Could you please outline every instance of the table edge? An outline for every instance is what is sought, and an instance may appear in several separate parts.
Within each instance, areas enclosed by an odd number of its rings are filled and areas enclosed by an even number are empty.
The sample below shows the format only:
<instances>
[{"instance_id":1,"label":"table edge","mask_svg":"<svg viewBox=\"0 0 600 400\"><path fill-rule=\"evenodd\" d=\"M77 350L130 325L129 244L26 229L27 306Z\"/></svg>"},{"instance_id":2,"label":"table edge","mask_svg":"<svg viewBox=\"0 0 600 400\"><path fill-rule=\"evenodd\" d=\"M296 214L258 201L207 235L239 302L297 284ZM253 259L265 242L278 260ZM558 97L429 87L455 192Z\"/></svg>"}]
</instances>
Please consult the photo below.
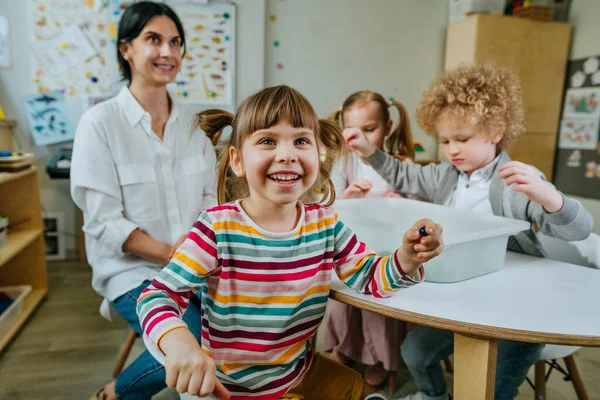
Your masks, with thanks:
<instances>
[{"instance_id":1,"label":"table edge","mask_svg":"<svg viewBox=\"0 0 600 400\"><path fill-rule=\"evenodd\" d=\"M560 334L529 331L489 326L458 321L425 315L409 311L401 310L381 304L377 304L331 289L328 297L341 302L365 310L377 313L388 317L429 327L447 330L467 336L489 339L498 339L534 343L589 347L600 347L600 336L591 336Z\"/></svg>"}]
</instances>

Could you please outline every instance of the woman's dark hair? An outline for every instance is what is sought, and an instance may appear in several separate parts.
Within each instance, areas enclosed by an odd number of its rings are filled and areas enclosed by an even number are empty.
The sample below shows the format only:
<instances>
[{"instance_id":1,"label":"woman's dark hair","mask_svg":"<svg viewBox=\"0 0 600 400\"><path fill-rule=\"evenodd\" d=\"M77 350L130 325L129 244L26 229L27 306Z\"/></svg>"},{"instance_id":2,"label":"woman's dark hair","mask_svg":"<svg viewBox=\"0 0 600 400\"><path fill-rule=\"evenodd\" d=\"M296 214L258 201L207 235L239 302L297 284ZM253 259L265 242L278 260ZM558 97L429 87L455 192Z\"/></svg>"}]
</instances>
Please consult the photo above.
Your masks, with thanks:
<instances>
[{"instance_id":1,"label":"woman's dark hair","mask_svg":"<svg viewBox=\"0 0 600 400\"><path fill-rule=\"evenodd\" d=\"M131 82L132 77L131 68L128 61L124 59L121 53L120 47L122 43L127 43L138 37L148 22L154 17L163 15L168 17L175 23L181 39L181 44L183 48L183 55L185 55L186 47L184 30L181 22L176 13L168 6L162 3L157 3L150 1L144 1L133 5L126 9L119 23L117 45L117 55L121 73L124 80Z\"/></svg>"}]
</instances>

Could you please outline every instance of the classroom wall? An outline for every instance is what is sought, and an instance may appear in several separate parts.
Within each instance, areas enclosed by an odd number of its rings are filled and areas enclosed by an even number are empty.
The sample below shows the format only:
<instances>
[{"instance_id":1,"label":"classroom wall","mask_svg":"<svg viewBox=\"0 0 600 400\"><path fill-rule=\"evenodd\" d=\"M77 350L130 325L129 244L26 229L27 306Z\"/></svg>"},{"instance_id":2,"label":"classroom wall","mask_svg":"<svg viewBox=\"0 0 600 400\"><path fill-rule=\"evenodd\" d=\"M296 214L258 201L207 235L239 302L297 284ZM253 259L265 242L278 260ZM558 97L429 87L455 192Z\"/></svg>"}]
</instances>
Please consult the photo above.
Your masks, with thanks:
<instances>
[{"instance_id":1,"label":"classroom wall","mask_svg":"<svg viewBox=\"0 0 600 400\"><path fill-rule=\"evenodd\" d=\"M31 94L35 87L32 80L33 75L31 63L32 58L29 52L30 34L27 30L28 25L27 4L30 0L0 0L0 14L8 18L10 26L10 43L13 66L12 70L0 70L0 102L7 118L18 120L16 143L19 149L33 152L38 157L36 164L40 171L42 204L45 211L64 212L65 226L62 236L65 240L68 255L73 255L76 248L76 208L70 197L68 180L50 180L44 172L48 161L56 151L63 147L69 147L72 143L66 143L43 147L34 147L30 138L21 99L24 95ZM266 4L264 0L231 0L237 7L236 41L236 97L239 101L249 93L264 87L264 47ZM69 112L74 128L81 114L79 107L70 106Z\"/></svg>"},{"instance_id":2,"label":"classroom wall","mask_svg":"<svg viewBox=\"0 0 600 400\"><path fill-rule=\"evenodd\" d=\"M325 116L354 90L371 89L404 102L413 120L413 131L416 139L424 145L427 157L436 157L435 143L420 131L414 122L414 111L423 90L432 78L442 70L447 16L447 2L436 0L422 0L418 2L390 0L367 2L360 0L304 0L300 1L262 0L233 0L237 7L237 50L236 97L238 102L249 93L268 85L286 83L302 91L311 101L320 116ZM36 163L40 169L43 208L48 211L62 211L65 216L65 234L67 252L72 254L76 247L75 207L70 197L68 181L51 181L46 177L45 168L47 161L62 145L33 148L21 105L21 97L33 91L26 17L26 1L0 0L0 14L10 19L10 42L13 64L13 70L0 70L0 102L8 118L16 119L18 123L16 142L20 149L34 152L39 158ZM600 15L600 2L593 0L576 0L572 4L570 22L575 25L571 59L600 54L600 44L594 39L600 36L600 27L595 16ZM595 217L595 232L600 233L600 200L580 199ZM275 40L279 40L279 47L272 46ZM277 68L278 63L284 64L282 69Z\"/></svg>"},{"instance_id":3,"label":"classroom wall","mask_svg":"<svg viewBox=\"0 0 600 400\"><path fill-rule=\"evenodd\" d=\"M266 85L287 84L301 91L311 102L320 116L325 117L335 108L340 106L345 98L354 91L368 89L379 92L386 98L393 97L405 104L410 114L415 140L421 141L427 152L422 158L436 157L437 152L434 140L423 134L414 121L414 112L424 89L443 68L445 33L448 16L447 1L433 0L379 0L375 1L353 0L309 0L295 1L267 0L267 28L265 78ZM280 69L276 68L278 63L284 66ZM275 41L279 41L279 47L274 46Z\"/></svg>"},{"instance_id":4,"label":"classroom wall","mask_svg":"<svg viewBox=\"0 0 600 400\"><path fill-rule=\"evenodd\" d=\"M594 0L576 0L572 2L570 14L570 21L574 26L574 31L570 59L576 59L594 55L600 55L600 41L597 40L600 36L600 24L598 24L598 17L600 14L600 1ZM582 202L587 209L591 212L595 219L594 232L600 234L600 200L579 198L575 197Z\"/></svg>"}]
</instances>

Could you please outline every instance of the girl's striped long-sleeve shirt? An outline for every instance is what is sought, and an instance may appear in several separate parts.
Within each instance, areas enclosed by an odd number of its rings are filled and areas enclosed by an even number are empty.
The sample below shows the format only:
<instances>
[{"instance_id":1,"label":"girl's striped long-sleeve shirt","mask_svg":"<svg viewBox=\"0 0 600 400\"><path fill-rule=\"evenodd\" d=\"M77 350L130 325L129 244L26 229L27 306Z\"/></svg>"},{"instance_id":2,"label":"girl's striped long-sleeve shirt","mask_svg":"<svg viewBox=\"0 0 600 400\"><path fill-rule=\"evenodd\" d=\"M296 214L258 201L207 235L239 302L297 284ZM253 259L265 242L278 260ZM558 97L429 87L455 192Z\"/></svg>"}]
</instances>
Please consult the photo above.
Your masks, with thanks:
<instances>
[{"instance_id":1,"label":"girl's striped long-sleeve shirt","mask_svg":"<svg viewBox=\"0 0 600 400\"><path fill-rule=\"evenodd\" d=\"M216 361L218 379L231 391L233 400L258 399L277 399L299 383L310 366L313 354L309 340L315 333L323 318L330 289L331 275L333 270L344 283L362 293L384 297L421 281L424 275L422 265L412 279L405 274L394 256L378 256L338 219L333 209L315 205L300 204L301 215L295 230L285 233L274 233L263 230L250 219L238 202L232 202L208 210L202 213L171 261L142 293L138 301L138 313L143 330L158 345L163 335L176 328L187 327L181 318L187 307L191 296L202 291L202 349Z\"/></svg>"}]
</instances>

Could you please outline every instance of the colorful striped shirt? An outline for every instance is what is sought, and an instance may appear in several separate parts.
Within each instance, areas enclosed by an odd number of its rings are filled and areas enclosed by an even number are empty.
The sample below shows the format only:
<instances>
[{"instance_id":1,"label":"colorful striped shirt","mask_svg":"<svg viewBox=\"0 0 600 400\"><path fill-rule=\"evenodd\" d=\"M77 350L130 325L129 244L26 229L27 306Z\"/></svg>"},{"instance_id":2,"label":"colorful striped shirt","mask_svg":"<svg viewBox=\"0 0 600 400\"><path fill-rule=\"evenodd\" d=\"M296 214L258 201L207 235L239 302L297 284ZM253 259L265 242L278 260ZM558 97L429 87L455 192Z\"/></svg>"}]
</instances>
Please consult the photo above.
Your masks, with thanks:
<instances>
[{"instance_id":1,"label":"colorful striped shirt","mask_svg":"<svg viewBox=\"0 0 600 400\"><path fill-rule=\"evenodd\" d=\"M207 210L202 213L171 261L142 293L138 301L138 314L144 331L157 345L163 335L174 329L186 326L181 318L192 295L202 291L202 349L216 361L218 379L231 391L233 400L258 399L277 399L299 383L310 366L313 354L309 340L315 333L323 318L329 294L332 269L346 285L363 293L382 298L421 281L424 275L422 265L412 279L403 272L394 255L381 257L360 241L338 218L333 209L315 205L301 205L301 216L295 229L286 233L268 232L256 225L236 201Z\"/></svg>"}]
</instances>

